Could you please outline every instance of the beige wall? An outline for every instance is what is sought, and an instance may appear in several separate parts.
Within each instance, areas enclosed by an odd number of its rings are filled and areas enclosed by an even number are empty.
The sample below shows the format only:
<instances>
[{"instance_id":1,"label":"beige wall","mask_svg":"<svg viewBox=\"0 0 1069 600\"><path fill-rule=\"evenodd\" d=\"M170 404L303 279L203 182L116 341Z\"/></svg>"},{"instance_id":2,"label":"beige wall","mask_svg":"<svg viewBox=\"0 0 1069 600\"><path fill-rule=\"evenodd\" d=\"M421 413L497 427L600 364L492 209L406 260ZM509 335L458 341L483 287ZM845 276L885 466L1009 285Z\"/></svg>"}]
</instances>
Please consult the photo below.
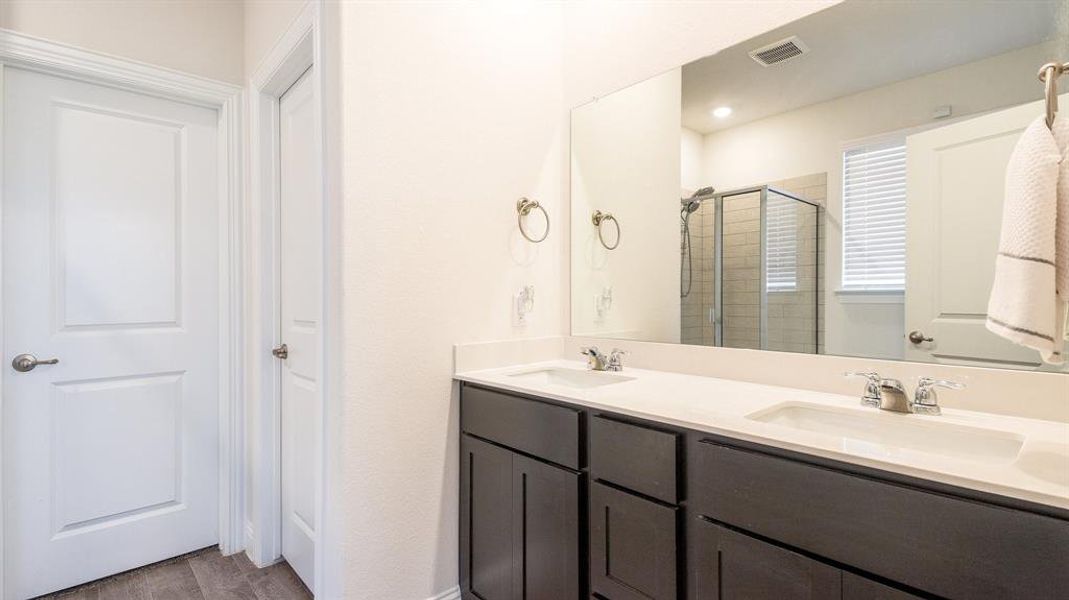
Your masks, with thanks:
<instances>
[{"instance_id":1,"label":"beige wall","mask_svg":"<svg viewBox=\"0 0 1069 600\"><path fill-rule=\"evenodd\" d=\"M241 0L3 0L0 4L0 27L63 43L161 66L209 78L240 85L243 79L243 13Z\"/></svg>"},{"instance_id":2,"label":"beige wall","mask_svg":"<svg viewBox=\"0 0 1069 600\"><path fill-rule=\"evenodd\" d=\"M457 585L458 408L451 383L453 343L562 333L566 234L562 170L566 136L561 81L561 10L559 5L534 3L344 3L341 8L344 133L344 276L345 346L344 491L346 518L344 573L347 599L426 599ZM553 221L548 240L538 246L522 240L517 228L515 202L520 195L541 201ZM524 328L512 325L512 296L527 284L535 286L535 308Z\"/></svg>"},{"instance_id":3,"label":"beige wall","mask_svg":"<svg viewBox=\"0 0 1069 600\"><path fill-rule=\"evenodd\" d=\"M55 41L136 60L239 85L251 74L307 2L303 0L4 0L0 5L0 27Z\"/></svg>"},{"instance_id":4,"label":"beige wall","mask_svg":"<svg viewBox=\"0 0 1069 600\"><path fill-rule=\"evenodd\" d=\"M259 64L298 15L307 0L244 0L244 48L243 55L244 69L246 77L254 73Z\"/></svg>"},{"instance_id":5,"label":"beige wall","mask_svg":"<svg viewBox=\"0 0 1069 600\"><path fill-rule=\"evenodd\" d=\"M451 380L451 343L561 334L568 324L567 109L764 31L830 3L776 1L755 12L752 5L731 2L542 4L538 3L344 3L341 8L345 175L345 356L344 481L347 517L344 562L348 598L429 598L457 585L457 404ZM543 201L554 221L549 240L535 247L519 240L514 203L521 194ZM528 282L536 287L536 307L526 328L514 327L510 317L511 296Z\"/></svg>"},{"instance_id":6,"label":"beige wall","mask_svg":"<svg viewBox=\"0 0 1069 600\"><path fill-rule=\"evenodd\" d=\"M679 222L681 69L674 69L571 111L571 218L573 224L571 248L572 331L579 335L602 336L664 342L680 341L679 270L665 265L679 265ZM605 249L590 218L596 209L613 215L620 228L620 244L613 250ZM594 296L612 289L612 308L601 316L596 313ZM607 245L616 241L616 225L610 221L602 226Z\"/></svg>"}]
</instances>

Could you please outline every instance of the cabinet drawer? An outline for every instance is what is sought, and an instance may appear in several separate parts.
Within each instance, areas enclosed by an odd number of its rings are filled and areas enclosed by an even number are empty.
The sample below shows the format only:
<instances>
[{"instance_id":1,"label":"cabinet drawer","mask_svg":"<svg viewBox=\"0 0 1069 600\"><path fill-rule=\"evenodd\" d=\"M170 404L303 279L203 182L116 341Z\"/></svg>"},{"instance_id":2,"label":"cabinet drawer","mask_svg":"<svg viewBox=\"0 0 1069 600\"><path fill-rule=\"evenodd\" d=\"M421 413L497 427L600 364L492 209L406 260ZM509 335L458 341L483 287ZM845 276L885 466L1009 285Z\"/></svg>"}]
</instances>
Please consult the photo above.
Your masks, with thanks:
<instances>
[{"instance_id":1,"label":"cabinet drawer","mask_svg":"<svg viewBox=\"0 0 1069 600\"><path fill-rule=\"evenodd\" d=\"M613 483L671 504L677 503L679 498L677 479L679 435L596 416L590 420L590 470L594 478Z\"/></svg>"},{"instance_id":2,"label":"cabinet drawer","mask_svg":"<svg viewBox=\"0 0 1069 600\"><path fill-rule=\"evenodd\" d=\"M547 403L535 401L485 389L464 385L461 394L461 427L463 431L573 469L580 469L580 411Z\"/></svg>"},{"instance_id":3,"label":"cabinet drawer","mask_svg":"<svg viewBox=\"0 0 1069 600\"><path fill-rule=\"evenodd\" d=\"M1064 561L1051 558L1069 556L1069 521L954 497L721 444L712 440L694 440L689 450L692 461L691 504L698 514L924 591L950 598L1069 598L1069 572Z\"/></svg>"},{"instance_id":4,"label":"cabinet drawer","mask_svg":"<svg viewBox=\"0 0 1069 600\"><path fill-rule=\"evenodd\" d=\"M677 549L678 523L678 509L653 502L599 483L592 483L590 487L590 553L591 587L594 595L614 600L675 600L678 596L677 580L678 576Z\"/></svg>"}]
</instances>

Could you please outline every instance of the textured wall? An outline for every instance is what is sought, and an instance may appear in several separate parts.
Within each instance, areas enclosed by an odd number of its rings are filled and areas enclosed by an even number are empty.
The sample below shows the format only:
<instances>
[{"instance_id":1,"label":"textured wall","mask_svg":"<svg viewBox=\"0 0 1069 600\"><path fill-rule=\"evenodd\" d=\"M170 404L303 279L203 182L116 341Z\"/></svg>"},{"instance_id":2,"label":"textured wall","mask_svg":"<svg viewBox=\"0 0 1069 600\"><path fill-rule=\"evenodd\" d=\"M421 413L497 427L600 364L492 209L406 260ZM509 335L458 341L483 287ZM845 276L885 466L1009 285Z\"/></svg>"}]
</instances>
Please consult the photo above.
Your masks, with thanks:
<instances>
[{"instance_id":1,"label":"textured wall","mask_svg":"<svg viewBox=\"0 0 1069 600\"><path fill-rule=\"evenodd\" d=\"M243 74L243 13L241 0L132 1L128 0L5 0L0 3L0 27L96 51L125 57L239 85Z\"/></svg>"},{"instance_id":2,"label":"textured wall","mask_svg":"<svg viewBox=\"0 0 1069 600\"><path fill-rule=\"evenodd\" d=\"M565 238L562 163L566 139L561 87L561 12L557 4L347 3L342 5L345 181L345 349L344 490L346 506L345 574L348 599L423 599L457 585L458 408L451 381L453 343L561 333ZM524 242L517 232L515 202L521 194L542 201L553 220L549 238L539 246ZM525 284L535 285L535 308L526 327L513 327L510 312L513 295Z\"/></svg>"},{"instance_id":3,"label":"textured wall","mask_svg":"<svg viewBox=\"0 0 1069 600\"><path fill-rule=\"evenodd\" d=\"M457 584L457 406L451 379L451 343L563 333L567 323L567 242L569 226L563 194L567 187L567 108L664 71L830 4L782 1L763 4L761 10L736 2L681 3L467 4L344 3L341 8L345 173L345 350L344 489L347 522L344 567L349 598L426 599ZM520 194L543 201L554 220L549 240L535 248L519 241L513 204ZM536 286L536 308L525 328L514 327L508 314L512 295L528 282Z\"/></svg>"}]
</instances>

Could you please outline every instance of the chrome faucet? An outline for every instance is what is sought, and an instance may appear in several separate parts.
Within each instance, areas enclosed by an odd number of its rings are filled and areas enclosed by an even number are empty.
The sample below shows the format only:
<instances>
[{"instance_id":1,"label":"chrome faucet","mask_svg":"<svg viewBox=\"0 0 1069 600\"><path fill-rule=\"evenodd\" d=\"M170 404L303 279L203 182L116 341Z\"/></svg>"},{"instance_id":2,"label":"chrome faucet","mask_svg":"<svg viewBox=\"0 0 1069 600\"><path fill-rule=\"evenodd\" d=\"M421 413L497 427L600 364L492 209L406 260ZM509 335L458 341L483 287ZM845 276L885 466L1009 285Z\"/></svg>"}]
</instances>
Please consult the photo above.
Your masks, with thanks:
<instances>
[{"instance_id":1,"label":"chrome faucet","mask_svg":"<svg viewBox=\"0 0 1069 600\"><path fill-rule=\"evenodd\" d=\"M602 371L607 370L608 362L608 358L595 346L590 346L588 347L581 347L580 354L587 357L587 370Z\"/></svg>"},{"instance_id":2,"label":"chrome faucet","mask_svg":"<svg viewBox=\"0 0 1069 600\"><path fill-rule=\"evenodd\" d=\"M930 415L936 416L941 414L941 409L938 404L938 400L935 388L940 387L956 390L964 389L966 386L960 383L947 380L943 380L926 377L922 377L919 381L914 395L914 399L909 403L910 411L914 413Z\"/></svg>"},{"instance_id":3,"label":"chrome faucet","mask_svg":"<svg viewBox=\"0 0 1069 600\"><path fill-rule=\"evenodd\" d=\"M629 354L622 350L614 348L609 355L602 354L596 346L590 346L580 348L580 354L587 356L587 369L597 371L620 371L623 369L622 356Z\"/></svg>"},{"instance_id":4,"label":"chrome faucet","mask_svg":"<svg viewBox=\"0 0 1069 600\"><path fill-rule=\"evenodd\" d=\"M938 404L935 388L940 387L957 390L964 389L965 385L956 382L923 377L919 380L913 399L909 399L902 383L898 379L882 378L877 372L846 372L843 376L854 377L863 377L867 380L864 394L860 404L894 412L930 415L941 415L941 410Z\"/></svg>"},{"instance_id":5,"label":"chrome faucet","mask_svg":"<svg viewBox=\"0 0 1069 600\"><path fill-rule=\"evenodd\" d=\"M861 399L861 405L896 412L906 413L911 412L911 402L908 398L902 383L898 379L882 378L877 372L846 372L843 376L852 377L863 377L867 380L864 394Z\"/></svg>"},{"instance_id":6,"label":"chrome faucet","mask_svg":"<svg viewBox=\"0 0 1069 600\"><path fill-rule=\"evenodd\" d=\"M879 409L902 413L910 413L912 407L903 385L900 380L888 378L881 378L879 386L880 392L880 398Z\"/></svg>"}]
</instances>

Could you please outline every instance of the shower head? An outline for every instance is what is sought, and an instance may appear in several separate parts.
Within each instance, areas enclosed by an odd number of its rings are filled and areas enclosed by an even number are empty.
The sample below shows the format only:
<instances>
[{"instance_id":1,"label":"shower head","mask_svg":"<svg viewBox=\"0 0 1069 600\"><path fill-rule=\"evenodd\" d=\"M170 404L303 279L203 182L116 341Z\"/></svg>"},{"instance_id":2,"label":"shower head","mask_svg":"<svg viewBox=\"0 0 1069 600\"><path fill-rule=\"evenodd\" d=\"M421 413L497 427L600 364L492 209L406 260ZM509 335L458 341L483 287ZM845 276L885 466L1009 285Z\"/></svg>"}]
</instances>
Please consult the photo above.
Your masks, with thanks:
<instances>
[{"instance_id":1,"label":"shower head","mask_svg":"<svg viewBox=\"0 0 1069 600\"><path fill-rule=\"evenodd\" d=\"M692 194L689 198L681 199L682 210L686 215L694 212L700 208L702 201L711 198L715 193L715 189L710 186L701 188Z\"/></svg>"},{"instance_id":2,"label":"shower head","mask_svg":"<svg viewBox=\"0 0 1069 600\"><path fill-rule=\"evenodd\" d=\"M704 200L711 197L715 194L715 188L711 186L706 186L708 187L703 187L694 192L688 200Z\"/></svg>"}]
</instances>

